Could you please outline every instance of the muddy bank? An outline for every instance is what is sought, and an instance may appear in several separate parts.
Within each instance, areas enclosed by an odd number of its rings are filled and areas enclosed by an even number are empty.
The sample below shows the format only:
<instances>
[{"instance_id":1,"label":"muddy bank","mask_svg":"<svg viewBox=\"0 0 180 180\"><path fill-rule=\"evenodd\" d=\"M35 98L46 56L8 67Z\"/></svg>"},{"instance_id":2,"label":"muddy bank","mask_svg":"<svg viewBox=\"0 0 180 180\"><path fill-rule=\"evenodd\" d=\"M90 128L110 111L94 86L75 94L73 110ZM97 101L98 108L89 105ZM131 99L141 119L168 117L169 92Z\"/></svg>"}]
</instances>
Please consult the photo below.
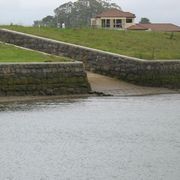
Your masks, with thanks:
<instances>
[{"instance_id":1,"label":"muddy bank","mask_svg":"<svg viewBox=\"0 0 180 180\"><path fill-rule=\"evenodd\" d=\"M150 87L140 86L125 82L121 80L114 78L89 72L87 74L89 83L91 84L92 91L96 92L100 92L106 94L114 96L142 96L147 95L166 94L173 94L180 93L180 91L178 90L174 90L166 88L162 88Z\"/></svg>"}]
</instances>

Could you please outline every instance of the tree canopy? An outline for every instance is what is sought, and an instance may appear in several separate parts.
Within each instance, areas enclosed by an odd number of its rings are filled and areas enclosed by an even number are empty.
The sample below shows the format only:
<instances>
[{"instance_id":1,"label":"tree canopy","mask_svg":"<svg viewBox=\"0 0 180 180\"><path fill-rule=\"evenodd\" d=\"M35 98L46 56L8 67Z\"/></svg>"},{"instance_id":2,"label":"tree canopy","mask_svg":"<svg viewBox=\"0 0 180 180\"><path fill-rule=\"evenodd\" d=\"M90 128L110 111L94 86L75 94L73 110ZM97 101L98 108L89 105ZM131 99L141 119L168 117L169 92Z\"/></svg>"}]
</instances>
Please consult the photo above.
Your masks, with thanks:
<instances>
[{"instance_id":1,"label":"tree canopy","mask_svg":"<svg viewBox=\"0 0 180 180\"><path fill-rule=\"evenodd\" d=\"M142 17L139 23L143 24L147 24L151 23L149 19L145 17Z\"/></svg>"}]
</instances>

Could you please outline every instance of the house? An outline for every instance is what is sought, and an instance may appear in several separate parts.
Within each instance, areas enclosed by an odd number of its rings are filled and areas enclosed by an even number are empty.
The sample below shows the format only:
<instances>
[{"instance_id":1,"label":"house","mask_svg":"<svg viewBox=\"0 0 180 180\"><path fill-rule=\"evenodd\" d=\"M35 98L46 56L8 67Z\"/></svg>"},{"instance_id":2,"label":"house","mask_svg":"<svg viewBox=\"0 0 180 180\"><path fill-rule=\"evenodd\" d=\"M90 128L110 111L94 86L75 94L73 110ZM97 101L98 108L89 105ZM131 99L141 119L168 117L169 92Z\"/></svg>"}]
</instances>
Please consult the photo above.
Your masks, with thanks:
<instances>
[{"instance_id":1,"label":"house","mask_svg":"<svg viewBox=\"0 0 180 180\"><path fill-rule=\"evenodd\" d=\"M173 24L167 23L150 23L148 24L135 24L129 27L128 26L128 30L136 30L151 31L155 31L170 32L180 32L180 27Z\"/></svg>"},{"instance_id":2,"label":"house","mask_svg":"<svg viewBox=\"0 0 180 180\"><path fill-rule=\"evenodd\" d=\"M136 18L135 14L133 14L129 12L125 12L123 11L118 9L112 8L113 9L109 9L96 16L96 17L91 19L91 26L93 27L102 28L119 29L126 29L131 26L135 24L135 18Z\"/></svg>"}]
</instances>

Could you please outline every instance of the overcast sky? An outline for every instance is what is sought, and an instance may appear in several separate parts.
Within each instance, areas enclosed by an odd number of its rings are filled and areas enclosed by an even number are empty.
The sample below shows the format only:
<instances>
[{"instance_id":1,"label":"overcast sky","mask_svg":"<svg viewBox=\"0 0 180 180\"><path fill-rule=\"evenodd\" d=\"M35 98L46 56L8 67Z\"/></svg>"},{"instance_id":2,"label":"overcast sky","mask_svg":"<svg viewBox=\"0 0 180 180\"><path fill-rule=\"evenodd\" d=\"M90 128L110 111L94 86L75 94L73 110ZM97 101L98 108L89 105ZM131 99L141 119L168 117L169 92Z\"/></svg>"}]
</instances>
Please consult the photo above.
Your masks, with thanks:
<instances>
[{"instance_id":1,"label":"overcast sky","mask_svg":"<svg viewBox=\"0 0 180 180\"><path fill-rule=\"evenodd\" d=\"M70 1L68 0L0 0L0 24L7 24L14 23L24 25L32 25L34 20L40 19L48 15L53 15L53 10L60 5L64 3ZM110 2L114 2L121 6L124 11L130 11L135 14L136 14L137 18L136 21L138 22L141 17L148 17L151 21L152 22L167 22L174 23L178 25L180 25L180 0L155 0L157 1L149 0L113 0Z\"/></svg>"}]
</instances>

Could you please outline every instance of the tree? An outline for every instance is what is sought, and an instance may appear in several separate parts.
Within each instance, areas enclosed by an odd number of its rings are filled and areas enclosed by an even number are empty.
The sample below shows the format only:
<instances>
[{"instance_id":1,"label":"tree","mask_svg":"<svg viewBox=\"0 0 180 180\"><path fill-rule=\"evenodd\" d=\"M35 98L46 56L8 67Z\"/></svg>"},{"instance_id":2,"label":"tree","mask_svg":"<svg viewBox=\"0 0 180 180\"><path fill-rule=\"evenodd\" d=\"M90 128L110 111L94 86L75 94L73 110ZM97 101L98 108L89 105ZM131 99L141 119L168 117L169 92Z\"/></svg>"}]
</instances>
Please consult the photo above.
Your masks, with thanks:
<instances>
[{"instance_id":1,"label":"tree","mask_svg":"<svg viewBox=\"0 0 180 180\"><path fill-rule=\"evenodd\" d=\"M151 23L149 19L145 17L141 18L141 19L139 23L143 24L147 24Z\"/></svg>"},{"instance_id":2,"label":"tree","mask_svg":"<svg viewBox=\"0 0 180 180\"><path fill-rule=\"evenodd\" d=\"M66 25L66 27L78 27L89 26L91 18L96 16L96 15L100 13L109 6L109 3L104 1L90 0L79 0L73 3L72 2L66 3L62 5L54 10L56 19L57 19L58 23L62 24L63 21Z\"/></svg>"},{"instance_id":3,"label":"tree","mask_svg":"<svg viewBox=\"0 0 180 180\"><path fill-rule=\"evenodd\" d=\"M38 26L37 25L41 24L41 26L50 26L59 27L64 23L66 27L71 27L69 28L76 27L86 27L90 25L91 18L95 17L98 14L109 8L112 8L121 9L118 5L114 3L110 3L111 0L76 0L78 1L65 3L60 6L54 10L55 16L48 16L39 21L36 21L35 20L34 25Z\"/></svg>"},{"instance_id":4,"label":"tree","mask_svg":"<svg viewBox=\"0 0 180 180\"><path fill-rule=\"evenodd\" d=\"M55 22L54 17L49 15L50 16L46 16L46 17L42 19L42 24L45 26L51 27L55 26Z\"/></svg>"},{"instance_id":5,"label":"tree","mask_svg":"<svg viewBox=\"0 0 180 180\"><path fill-rule=\"evenodd\" d=\"M34 26L41 26L54 27L56 24L54 17L49 15L49 16L44 17L42 20L38 21L39 20L35 21L34 22Z\"/></svg>"}]
</instances>

